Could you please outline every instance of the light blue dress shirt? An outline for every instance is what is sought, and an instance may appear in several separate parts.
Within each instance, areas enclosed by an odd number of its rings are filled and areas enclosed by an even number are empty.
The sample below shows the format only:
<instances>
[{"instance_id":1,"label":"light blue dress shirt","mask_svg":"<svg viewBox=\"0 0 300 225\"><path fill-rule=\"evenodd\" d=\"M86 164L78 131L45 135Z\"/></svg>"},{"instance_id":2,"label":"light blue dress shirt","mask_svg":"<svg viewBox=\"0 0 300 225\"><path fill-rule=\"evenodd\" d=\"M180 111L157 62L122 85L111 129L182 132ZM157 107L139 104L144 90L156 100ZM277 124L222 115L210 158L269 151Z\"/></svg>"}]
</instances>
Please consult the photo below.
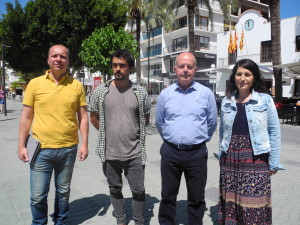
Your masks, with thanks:
<instances>
[{"instance_id":1,"label":"light blue dress shirt","mask_svg":"<svg viewBox=\"0 0 300 225\"><path fill-rule=\"evenodd\" d=\"M176 82L167 88L163 90L159 96L156 111L156 127L163 139L176 145L180 144L189 145L199 144L203 142L208 142L211 138L217 126L217 110L216 103L213 92L208 88L194 81L193 81L192 85L185 91L179 87L178 82Z\"/></svg>"}]
</instances>

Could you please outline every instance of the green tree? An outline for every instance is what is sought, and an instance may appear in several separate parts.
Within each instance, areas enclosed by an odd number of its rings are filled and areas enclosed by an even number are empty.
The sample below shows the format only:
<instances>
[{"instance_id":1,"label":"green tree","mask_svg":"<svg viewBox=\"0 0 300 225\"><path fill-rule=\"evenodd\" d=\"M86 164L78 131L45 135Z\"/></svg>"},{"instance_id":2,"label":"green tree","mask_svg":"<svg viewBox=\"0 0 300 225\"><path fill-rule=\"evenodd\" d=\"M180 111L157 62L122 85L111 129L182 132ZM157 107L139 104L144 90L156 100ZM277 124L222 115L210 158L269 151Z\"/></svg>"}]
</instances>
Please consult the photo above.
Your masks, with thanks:
<instances>
[{"instance_id":1,"label":"green tree","mask_svg":"<svg viewBox=\"0 0 300 225\"><path fill-rule=\"evenodd\" d=\"M133 36L129 33L124 30L124 28L119 28L117 32L112 25L109 25L100 29L96 29L91 36L84 40L81 47L82 50L79 54L79 56L86 66L90 68L92 72L99 71L104 75L104 81L110 79L112 72L110 62L110 56L117 50L122 49L126 49L130 51L136 58L137 56L136 48L137 44Z\"/></svg>"},{"instance_id":2,"label":"green tree","mask_svg":"<svg viewBox=\"0 0 300 225\"><path fill-rule=\"evenodd\" d=\"M48 66L46 62L48 49L51 45L59 43L68 46L70 50L70 66L73 72L82 67L82 63L78 56L82 42L86 38L97 28L105 27L108 23L118 28L125 25L127 20L126 15L126 8L121 0L113 0L109 1L103 0L92 0L88 1L76 0L38 0L34 1L29 1L23 10L17 0L15 9L11 3L6 4L7 12L0 23L0 37L6 44L12 46L7 52L6 57L8 62L12 68L19 72L26 74L32 73L36 76L41 74Z\"/></svg>"}]
</instances>

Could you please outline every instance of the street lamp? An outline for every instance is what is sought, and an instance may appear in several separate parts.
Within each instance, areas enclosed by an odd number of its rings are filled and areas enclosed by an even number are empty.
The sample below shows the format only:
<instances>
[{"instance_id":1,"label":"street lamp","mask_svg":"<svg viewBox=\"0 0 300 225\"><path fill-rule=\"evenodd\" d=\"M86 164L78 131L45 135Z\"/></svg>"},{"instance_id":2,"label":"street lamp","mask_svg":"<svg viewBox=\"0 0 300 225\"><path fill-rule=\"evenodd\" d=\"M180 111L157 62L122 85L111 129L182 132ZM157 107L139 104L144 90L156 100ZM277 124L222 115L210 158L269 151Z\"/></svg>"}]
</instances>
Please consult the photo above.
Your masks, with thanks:
<instances>
[{"instance_id":1,"label":"street lamp","mask_svg":"<svg viewBox=\"0 0 300 225\"><path fill-rule=\"evenodd\" d=\"M147 67L148 71L147 70L147 75L148 81L147 79L148 85L148 94L150 94L150 32L151 31L147 30L148 42L147 50L148 54L148 60L147 64L148 63Z\"/></svg>"},{"instance_id":2,"label":"street lamp","mask_svg":"<svg viewBox=\"0 0 300 225\"><path fill-rule=\"evenodd\" d=\"M148 86L147 90L149 95L150 93L150 48L151 50L150 45L150 31L147 27L147 30L143 32L143 33L147 35L148 40L147 49L147 88Z\"/></svg>"},{"instance_id":3,"label":"street lamp","mask_svg":"<svg viewBox=\"0 0 300 225\"><path fill-rule=\"evenodd\" d=\"M5 85L6 87L5 80L5 72L4 57L4 47L10 47L12 46L8 46L3 43L1 44L2 46L1 45L2 49L2 85L4 89L3 92L4 90L4 115L7 116L6 101L6 90Z\"/></svg>"}]
</instances>

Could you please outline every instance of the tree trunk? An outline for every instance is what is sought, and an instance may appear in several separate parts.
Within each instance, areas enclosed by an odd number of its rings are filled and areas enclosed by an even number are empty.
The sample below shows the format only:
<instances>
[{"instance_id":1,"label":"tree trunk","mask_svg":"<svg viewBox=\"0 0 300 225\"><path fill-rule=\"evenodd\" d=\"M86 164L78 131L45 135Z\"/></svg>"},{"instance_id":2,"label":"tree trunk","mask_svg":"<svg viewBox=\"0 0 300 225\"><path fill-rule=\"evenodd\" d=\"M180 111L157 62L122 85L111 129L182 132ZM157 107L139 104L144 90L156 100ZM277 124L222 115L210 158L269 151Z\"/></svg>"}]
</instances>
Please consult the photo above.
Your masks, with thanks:
<instances>
[{"instance_id":1,"label":"tree trunk","mask_svg":"<svg viewBox=\"0 0 300 225\"><path fill-rule=\"evenodd\" d=\"M280 65L282 64L281 57L281 29L280 22L281 24L280 15L280 0L271 0L273 1L269 1L270 13L271 19L270 17L271 29L271 46L272 50L271 54L272 58L272 64L275 65ZM282 91L283 93L282 84L282 68L273 68L274 75L275 79L275 101L278 102L282 102Z\"/></svg>"},{"instance_id":2,"label":"tree trunk","mask_svg":"<svg viewBox=\"0 0 300 225\"><path fill-rule=\"evenodd\" d=\"M188 16L188 22L189 40L189 52L193 54L195 54L195 35L194 30L195 12L195 8L197 5L197 0L187 0Z\"/></svg>"},{"instance_id":3,"label":"tree trunk","mask_svg":"<svg viewBox=\"0 0 300 225\"><path fill-rule=\"evenodd\" d=\"M137 50L138 56L137 54L136 65L136 80L139 85L141 81L141 74L140 57L140 41L141 25L141 15L140 10L137 10L136 13L136 18L135 16L136 22L136 32Z\"/></svg>"}]
</instances>

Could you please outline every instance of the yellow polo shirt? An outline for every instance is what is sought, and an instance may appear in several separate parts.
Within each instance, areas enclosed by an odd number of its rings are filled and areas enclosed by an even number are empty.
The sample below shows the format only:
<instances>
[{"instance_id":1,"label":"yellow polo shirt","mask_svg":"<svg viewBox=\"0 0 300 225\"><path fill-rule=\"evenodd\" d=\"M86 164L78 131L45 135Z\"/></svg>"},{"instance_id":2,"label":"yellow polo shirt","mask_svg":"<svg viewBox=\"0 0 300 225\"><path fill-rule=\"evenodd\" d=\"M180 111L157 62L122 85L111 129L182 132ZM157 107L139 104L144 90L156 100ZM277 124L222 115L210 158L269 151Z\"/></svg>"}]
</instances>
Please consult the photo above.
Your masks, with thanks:
<instances>
[{"instance_id":1,"label":"yellow polo shirt","mask_svg":"<svg viewBox=\"0 0 300 225\"><path fill-rule=\"evenodd\" d=\"M78 132L78 126L77 113L79 110L80 106L85 106L86 102L84 90L82 84L68 75L65 75L57 85L50 75L48 70L45 75L32 79L27 86L23 102L24 105L33 107L34 111L32 130L33 136L39 140L42 148L60 148L72 146L79 143Z\"/></svg>"}]
</instances>

